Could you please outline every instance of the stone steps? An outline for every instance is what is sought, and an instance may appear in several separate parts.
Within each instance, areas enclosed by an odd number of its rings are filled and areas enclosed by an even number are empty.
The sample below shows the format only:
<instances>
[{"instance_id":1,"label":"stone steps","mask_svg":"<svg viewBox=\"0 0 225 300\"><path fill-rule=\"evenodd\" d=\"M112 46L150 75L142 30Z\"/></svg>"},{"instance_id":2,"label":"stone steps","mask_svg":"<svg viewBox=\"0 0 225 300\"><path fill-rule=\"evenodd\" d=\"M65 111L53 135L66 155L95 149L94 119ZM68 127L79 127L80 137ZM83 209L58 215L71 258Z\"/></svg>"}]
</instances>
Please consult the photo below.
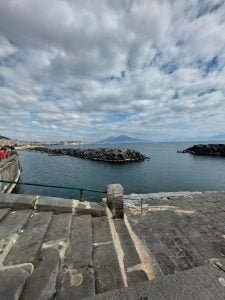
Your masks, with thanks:
<instances>
[{"instance_id":1,"label":"stone steps","mask_svg":"<svg viewBox=\"0 0 225 300\"><path fill-rule=\"evenodd\" d=\"M35 266L37 264L38 254L42 244L47 229L51 221L52 216L52 212L44 212L40 213L34 213L27 223L23 228L23 230L19 236L19 238L6 257L4 261L4 266L11 266L19 264L27 263L31 263Z\"/></svg>"},{"instance_id":2,"label":"stone steps","mask_svg":"<svg viewBox=\"0 0 225 300\"><path fill-rule=\"evenodd\" d=\"M0 257L2 264L0 268L0 286L5 282L2 278L4 273L7 278L14 274L15 278L22 276L17 285L12 285L12 289L11 294L20 297L20 299L52 299L56 293L56 299L79 299L116 289L124 287L124 284L108 221L108 217L93 217L89 214L79 215L74 215L70 213L53 214L53 211L45 211L21 210L12 211L5 208L0 209L0 217L3 219L0 223L0 244L3 248ZM0 289L0 299L4 299L7 294L5 289L2 289L2 295ZM7 284L8 290L10 283Z\"/></svg>"},{"instance_id":3,"label":"stone steps","mask_svg":"<svg viewBox=\"0 0 225 300\"><path fill-rule=\"evenodd\" d=\"M104 300L108 299L113 300L122 300L126 299L133 300L139 299L170 300L178 299L187 300L205 300L224 299L225 291L225 273L221 266L219 269L216 265L206 265L169 275L151 281L147 281L133 285L132 287L124 288L112 291L84 299L89 300ZM223 262L223 267L225 266Z\"/></svg>"},{"instance_id":4,"label":"stone steps","mask_svg":"<svg viewBox=\"0 0 225 300\"><path fill-rule=\"evenodd\" d=\"M135 283L144 281L148 280L148 278L145 272L141 267L141 261L135 246L125 223L123 219L115 219L114 222L116 231L119 237L120 242L123 252L124 256L123 257L123 262L126 274L128 287L129 286L135 284Z\"/></svg>"},{"instance_id":5,"label":"stone steps","mask_svg":"<svg viewBox=\"0 0 225 300\"><path fill-rule=\"evenodd\" d=\"M76 200L32 196L14 195L0 195L0 287L4 284L8 287L0 290L0 299L6 299L6 295L15 295L10 298L23 300L32 299L79 299L90 297L110 291L119 289L149 279L141 267L141 260L132 240L129 232L123 219L112 219L112 215L107 215L104 207L97 203L80 202ZM12 284L10 294L6 294L10 288L10 282L6 283L4 277L9 278L13 276L18 279L18 283Z\"/></svg>"}]
</instances>

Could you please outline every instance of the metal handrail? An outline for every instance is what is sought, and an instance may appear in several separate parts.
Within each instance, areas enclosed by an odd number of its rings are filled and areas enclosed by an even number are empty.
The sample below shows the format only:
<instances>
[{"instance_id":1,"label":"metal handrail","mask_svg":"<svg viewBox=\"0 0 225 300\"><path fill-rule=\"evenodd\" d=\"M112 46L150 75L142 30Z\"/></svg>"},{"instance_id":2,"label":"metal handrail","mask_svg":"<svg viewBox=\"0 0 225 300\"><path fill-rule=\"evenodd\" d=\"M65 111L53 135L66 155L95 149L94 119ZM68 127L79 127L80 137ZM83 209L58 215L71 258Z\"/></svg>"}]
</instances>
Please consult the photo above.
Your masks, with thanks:
<instances>
[{"instance_id":1,"label":"metal handrail","mask_svg":"<svg viewBox=\"0 0 225 300\"><path fill-rule=\"evenodd\" d=\"M66 189L75 190L79 190L80 192L80 199L81 201L84 200L83 194L85 190L86 191L87 191L99 193L108 193L105 191L99 190L95 190L87 188L85 188L69 187L54 185L50 185L34 183L22 182L13 181L5 180L0 180L0 182L5 183L15 184L22 185L35 186L44 187L57 188Z\"/></svg>"}]
</instances>

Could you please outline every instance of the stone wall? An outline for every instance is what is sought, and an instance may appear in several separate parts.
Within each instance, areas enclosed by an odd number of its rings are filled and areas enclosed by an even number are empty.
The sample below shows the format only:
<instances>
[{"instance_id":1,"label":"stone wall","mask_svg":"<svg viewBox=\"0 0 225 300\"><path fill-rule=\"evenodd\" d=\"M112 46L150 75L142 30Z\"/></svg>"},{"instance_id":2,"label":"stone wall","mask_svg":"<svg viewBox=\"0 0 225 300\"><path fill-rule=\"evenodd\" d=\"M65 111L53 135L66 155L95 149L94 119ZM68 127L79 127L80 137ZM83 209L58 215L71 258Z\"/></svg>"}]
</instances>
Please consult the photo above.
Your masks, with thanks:
<instances>
[{"instance_id":1,"label":"stone wall","mask_svg":"<svg viewBox=\"0 0 225 300\"><path fill-rule=\"evenodd\" d=\"M16 154L15 154L4 160L0 162L0 180L12 181L16 180L19 175L19 162L18 158ZM1 183L0 181L0 193L6 192L10 187L10 184L6 183Z\"/></svg>"}]
</instances>

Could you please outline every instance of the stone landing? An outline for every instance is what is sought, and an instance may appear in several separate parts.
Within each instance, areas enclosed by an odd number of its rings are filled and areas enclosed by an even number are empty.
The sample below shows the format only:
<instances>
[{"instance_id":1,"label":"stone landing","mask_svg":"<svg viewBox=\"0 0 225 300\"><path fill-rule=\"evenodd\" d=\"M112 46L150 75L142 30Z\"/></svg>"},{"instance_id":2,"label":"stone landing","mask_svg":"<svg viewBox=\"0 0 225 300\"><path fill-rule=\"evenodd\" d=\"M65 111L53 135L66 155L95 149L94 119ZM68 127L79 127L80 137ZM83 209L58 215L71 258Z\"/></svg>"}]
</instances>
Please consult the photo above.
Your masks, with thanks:
<instances>
[{"instance_id":1,"label":"stone landing","mask_svg":"<svg viewBox=\"0 0 225 300\"><path fill-rule=\"evenodd\" d=\"M126 215L134 231L141 241L143 241L149 252L154 263L154 268L156 276L162 276L186 270L206 264L216 260L225 259L225 192L210 192L202 193L198 192L196 193L180 193L136 195L125 196Z\"/></svg>"}]
</instances>

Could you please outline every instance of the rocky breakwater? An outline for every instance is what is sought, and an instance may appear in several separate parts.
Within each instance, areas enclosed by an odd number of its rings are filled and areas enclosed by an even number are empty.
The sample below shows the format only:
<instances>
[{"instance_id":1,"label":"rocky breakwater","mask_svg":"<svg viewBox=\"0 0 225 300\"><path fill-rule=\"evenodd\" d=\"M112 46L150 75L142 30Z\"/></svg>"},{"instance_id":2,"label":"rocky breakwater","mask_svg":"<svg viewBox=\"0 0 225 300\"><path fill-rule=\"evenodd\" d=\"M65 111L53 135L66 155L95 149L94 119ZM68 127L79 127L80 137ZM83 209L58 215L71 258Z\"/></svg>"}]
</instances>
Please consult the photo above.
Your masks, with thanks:
<instances>
[{"instance_id":1,"label":"rocky breakwater","mask_svg":"<svg viewBox=\"0 0 225 300\"><path fill-rule=\"evenodd\" d=\"M180 153L189 153L195 155L210 156L225 157L225 144L198 144L200 145L195 145L186 149L182 151L177 151Z\"/></svg>"},{"instance_id":2,"label":"rocky breakwater","mask_svg":"<svg viewBox=\"0 0 225 300\"><path fill-rule=\"evenodd\" d=\"M51 149L43 147L38 147L29 149L31 151L36 151L44 153L48 153L48 155L67 155L85 159L108 162L117 163L117 162L121 163L126 162L139 162L149 158L137 151L128 149L108 148L86 149L74 149L70 148L58 149Z\"/></svg>"}]
</instances>

